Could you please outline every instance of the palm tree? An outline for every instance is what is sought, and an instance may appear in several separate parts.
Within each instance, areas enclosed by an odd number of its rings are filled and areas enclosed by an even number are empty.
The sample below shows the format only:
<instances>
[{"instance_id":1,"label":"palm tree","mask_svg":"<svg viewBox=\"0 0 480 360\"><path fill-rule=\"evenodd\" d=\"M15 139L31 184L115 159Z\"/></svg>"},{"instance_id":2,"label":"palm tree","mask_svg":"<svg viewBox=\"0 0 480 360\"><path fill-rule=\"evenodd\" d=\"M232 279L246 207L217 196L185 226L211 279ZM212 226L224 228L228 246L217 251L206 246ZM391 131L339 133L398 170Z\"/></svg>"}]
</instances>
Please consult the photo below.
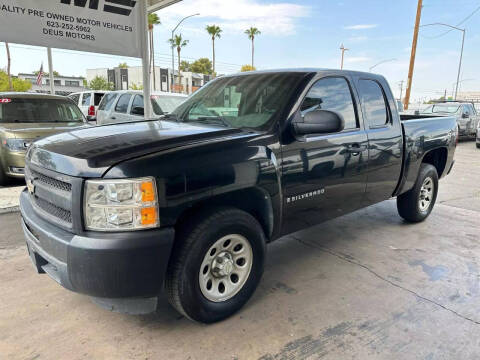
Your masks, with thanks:
<instances>
[{"instance_id":1,"label":"palm tree","mask_svg":"<svg viewBox=\"0 0 480 360\"><path fill-rule=\"evenodd\" d=\"M9 46L8 42L5 42L7 57L7 72L8 76L9 86L10 91L13 91L12 79L11 74L11 59Z\"/></svg>"},{"instance_id":2,"label":"palm tree","mask_svg":"<svg viewBox=\"0 0 480 360\"><path fill-rule=\"evenodd\" d=\"M181 74L180 70L181 62L181 49L187 45L189 41L184 39L183 38L181 34L179 35L175 35L174 39L170 39L169 41L172 47L176 47L178 55L178 59L179 85L181 85Z\"/></svg>"},{"instance_id":3,"label":"palm tree","mask_svg":"<svg viewBox=\"0 0 480 360\"><path fill-rule=\"evenodd\" d=\"M254 67L254 50L255 52L254 44L255 36L259 35L262 33L255 27L250 27L249 29L245 30L245 33L252 42L252 67Z\"/></svg>"},{"instance_id":4,"label":"palm tree","mask_svg":"<svg viewBox=\"0 0 480 360\"><path fill-rule=\"evenodd\" d=\"M221 34L222 30L219 26L215 25L206 25L206 30L211 37L212 39L212 45L213 55L212 59L213 67L213 77L217 76L216 75L215 66L215 39L217 38L221 38Z\"/></svg>"},{"instance_id":5,"label":"palm tree","mask_svg":"<svg viewBox=\"0 0 480 360\"><path fill-rule=\"evenodd\" d=\"M161 24L159 17L154 13L150 13L148 16L149 42L150 40L150 70L151 72L153 67L153 89L156 90L156 76L155 71L154 50L154 26L157 25Z\"/></svg>"}]
</instances>

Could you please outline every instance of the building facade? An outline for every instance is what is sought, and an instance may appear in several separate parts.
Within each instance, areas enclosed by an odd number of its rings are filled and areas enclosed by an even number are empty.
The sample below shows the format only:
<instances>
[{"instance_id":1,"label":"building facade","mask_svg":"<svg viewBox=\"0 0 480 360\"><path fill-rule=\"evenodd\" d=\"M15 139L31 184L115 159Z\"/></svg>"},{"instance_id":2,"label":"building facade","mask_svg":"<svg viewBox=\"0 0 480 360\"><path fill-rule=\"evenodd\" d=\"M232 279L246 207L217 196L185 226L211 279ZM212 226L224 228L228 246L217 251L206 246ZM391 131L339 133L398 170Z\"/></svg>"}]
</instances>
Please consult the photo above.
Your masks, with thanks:
<instances>
[{"instance_id":1,"label":"building facade","mask_svg":"<svg viewBox=\"0 0 480 360\"><path fill-rule=\"evenodd\" d=\"M153 82L154 78L152 74L152 91L172 92L190 94L194 92L211 80L211 76L189 72L180 72L181 78L179 79L178 71L175 72L175 81L172 85L172 73L171 69L155 67L155 82ZM106 68L94 69L87 69L87 81L89 82L98 76L106 79L115 85L115 90L119 90L138 89L142 87L143 81L142 66L124 68L118 67L111 69Z\"/></svg>"},{"instance_id":2,"label":"building facade","mask_svg":"<svg viewBox=\"0 0 480 360\"><path fill-rule=\"evenodd\" d=\"M79 77L55 76L54 79L55 95L61 95L66 96L72 93L84 91L87 89L84 86L84 77ZM37 75L33 74L19 73L18 78L32 83L32 88L28 91L39 93L50 93L50 80L48 76L43 76L41 85L37 85Z\"/></svg>"}]
</instances>

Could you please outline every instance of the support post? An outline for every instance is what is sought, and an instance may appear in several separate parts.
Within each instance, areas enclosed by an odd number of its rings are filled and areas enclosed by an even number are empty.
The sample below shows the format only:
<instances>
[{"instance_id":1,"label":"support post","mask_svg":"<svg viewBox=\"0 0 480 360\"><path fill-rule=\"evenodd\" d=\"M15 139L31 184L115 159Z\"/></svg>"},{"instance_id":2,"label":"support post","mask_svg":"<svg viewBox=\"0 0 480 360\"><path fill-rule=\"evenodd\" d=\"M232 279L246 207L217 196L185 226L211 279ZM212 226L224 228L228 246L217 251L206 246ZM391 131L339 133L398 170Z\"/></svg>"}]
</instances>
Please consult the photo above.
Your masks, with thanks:
<instances>
[{"instance_id":1,"label":"support post","mask_svg":"<svg viewBox=\"0 0 480 360\"><path fill-rule=\"evenodd\" d=\"M146 1L141 1L141 10L143 15L142 20L141 28L143 29L142 44L142 60L143 82L144 109L144 118L147 120L153 119L153 115L151 103L151 75L149 67L150 62L149 51L149 41L148 16L148 12L147 8Z\"/></svg>"},{"instance_id":2,"label":"support post","mask_svg":"<svg viewBox=\"0 0 480 360\"><path fill-rule=\"evenodd\" d=\"M53 71L52 52L51 48L49 47L47 48L48 58L49 75L50 83L50 93L53 95L55 95L54 76Z\"/></svg>"}]
</instances>

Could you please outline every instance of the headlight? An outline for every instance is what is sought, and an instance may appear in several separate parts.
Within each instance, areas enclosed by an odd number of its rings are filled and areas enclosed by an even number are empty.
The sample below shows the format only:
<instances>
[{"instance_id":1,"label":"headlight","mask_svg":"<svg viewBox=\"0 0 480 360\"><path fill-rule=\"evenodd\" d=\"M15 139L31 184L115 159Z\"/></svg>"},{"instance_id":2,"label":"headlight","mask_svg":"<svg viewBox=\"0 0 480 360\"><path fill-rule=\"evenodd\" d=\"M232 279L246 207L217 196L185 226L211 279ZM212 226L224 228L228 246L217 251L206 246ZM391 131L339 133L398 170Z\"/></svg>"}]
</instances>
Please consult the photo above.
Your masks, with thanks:
<instances>
[{"instance_id":1,"label":"headlight","mask_svg":"<svg viewBox=\"0 0 480 360\"><path fill-rule=\"evenodd\" d=\"M152 228L159 226L157 195L155 179L150 177L145 178L122 180L88 180L85 184L84 209L85 225L88 230L107 231L113 231L136 230Z\"/></svg>"},{"instance_id":2,"label":"headlight","mask_svg":"<svg viewBox=\"0 0 480 360\"><path fill-rule=\"evenodd\" d=\"M14 151L26 151L30 145L30 141L29 140L19 139L10 139L12 138L3 140L3 145L6 146L9 150Z\"/></svg>"}]
</instances>

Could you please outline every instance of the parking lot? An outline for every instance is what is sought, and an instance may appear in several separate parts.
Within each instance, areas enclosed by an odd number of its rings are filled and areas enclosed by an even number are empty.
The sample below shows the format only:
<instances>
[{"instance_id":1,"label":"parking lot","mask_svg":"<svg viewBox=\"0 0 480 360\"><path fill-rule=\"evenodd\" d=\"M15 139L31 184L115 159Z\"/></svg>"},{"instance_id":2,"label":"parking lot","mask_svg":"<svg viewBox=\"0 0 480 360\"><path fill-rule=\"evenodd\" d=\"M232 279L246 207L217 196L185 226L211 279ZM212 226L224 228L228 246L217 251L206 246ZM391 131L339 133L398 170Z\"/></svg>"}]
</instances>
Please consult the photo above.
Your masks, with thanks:
<instances>
[{"instance_id":1,"label":"parking lot","mask_svg":"<svg viewBox=\"0 0 480 360\"><path fill-rule=\"evenodd\" d=\"M57 359L61 358L80 359L106 358L157 359L358 359L478 359L480 355L480 264L478 258L480 250L480 153L472 142L461 142L457 150L456 165L451 175L442 181L436 207L431 217L424 223L413 225L405 224L398 215L394 201L389 201L281 239L269 247L267 267L260 287L246 307L230 319L210 326L196 324L182 317L163 301L155 315L131 316L109 312L96 306L88 297L68 292L46 276L37 275L30 264L20 227L18 213L0 215L2 234L0 241L1 284L0 301L0 359Z\"/></svg>"}]
</instances>

